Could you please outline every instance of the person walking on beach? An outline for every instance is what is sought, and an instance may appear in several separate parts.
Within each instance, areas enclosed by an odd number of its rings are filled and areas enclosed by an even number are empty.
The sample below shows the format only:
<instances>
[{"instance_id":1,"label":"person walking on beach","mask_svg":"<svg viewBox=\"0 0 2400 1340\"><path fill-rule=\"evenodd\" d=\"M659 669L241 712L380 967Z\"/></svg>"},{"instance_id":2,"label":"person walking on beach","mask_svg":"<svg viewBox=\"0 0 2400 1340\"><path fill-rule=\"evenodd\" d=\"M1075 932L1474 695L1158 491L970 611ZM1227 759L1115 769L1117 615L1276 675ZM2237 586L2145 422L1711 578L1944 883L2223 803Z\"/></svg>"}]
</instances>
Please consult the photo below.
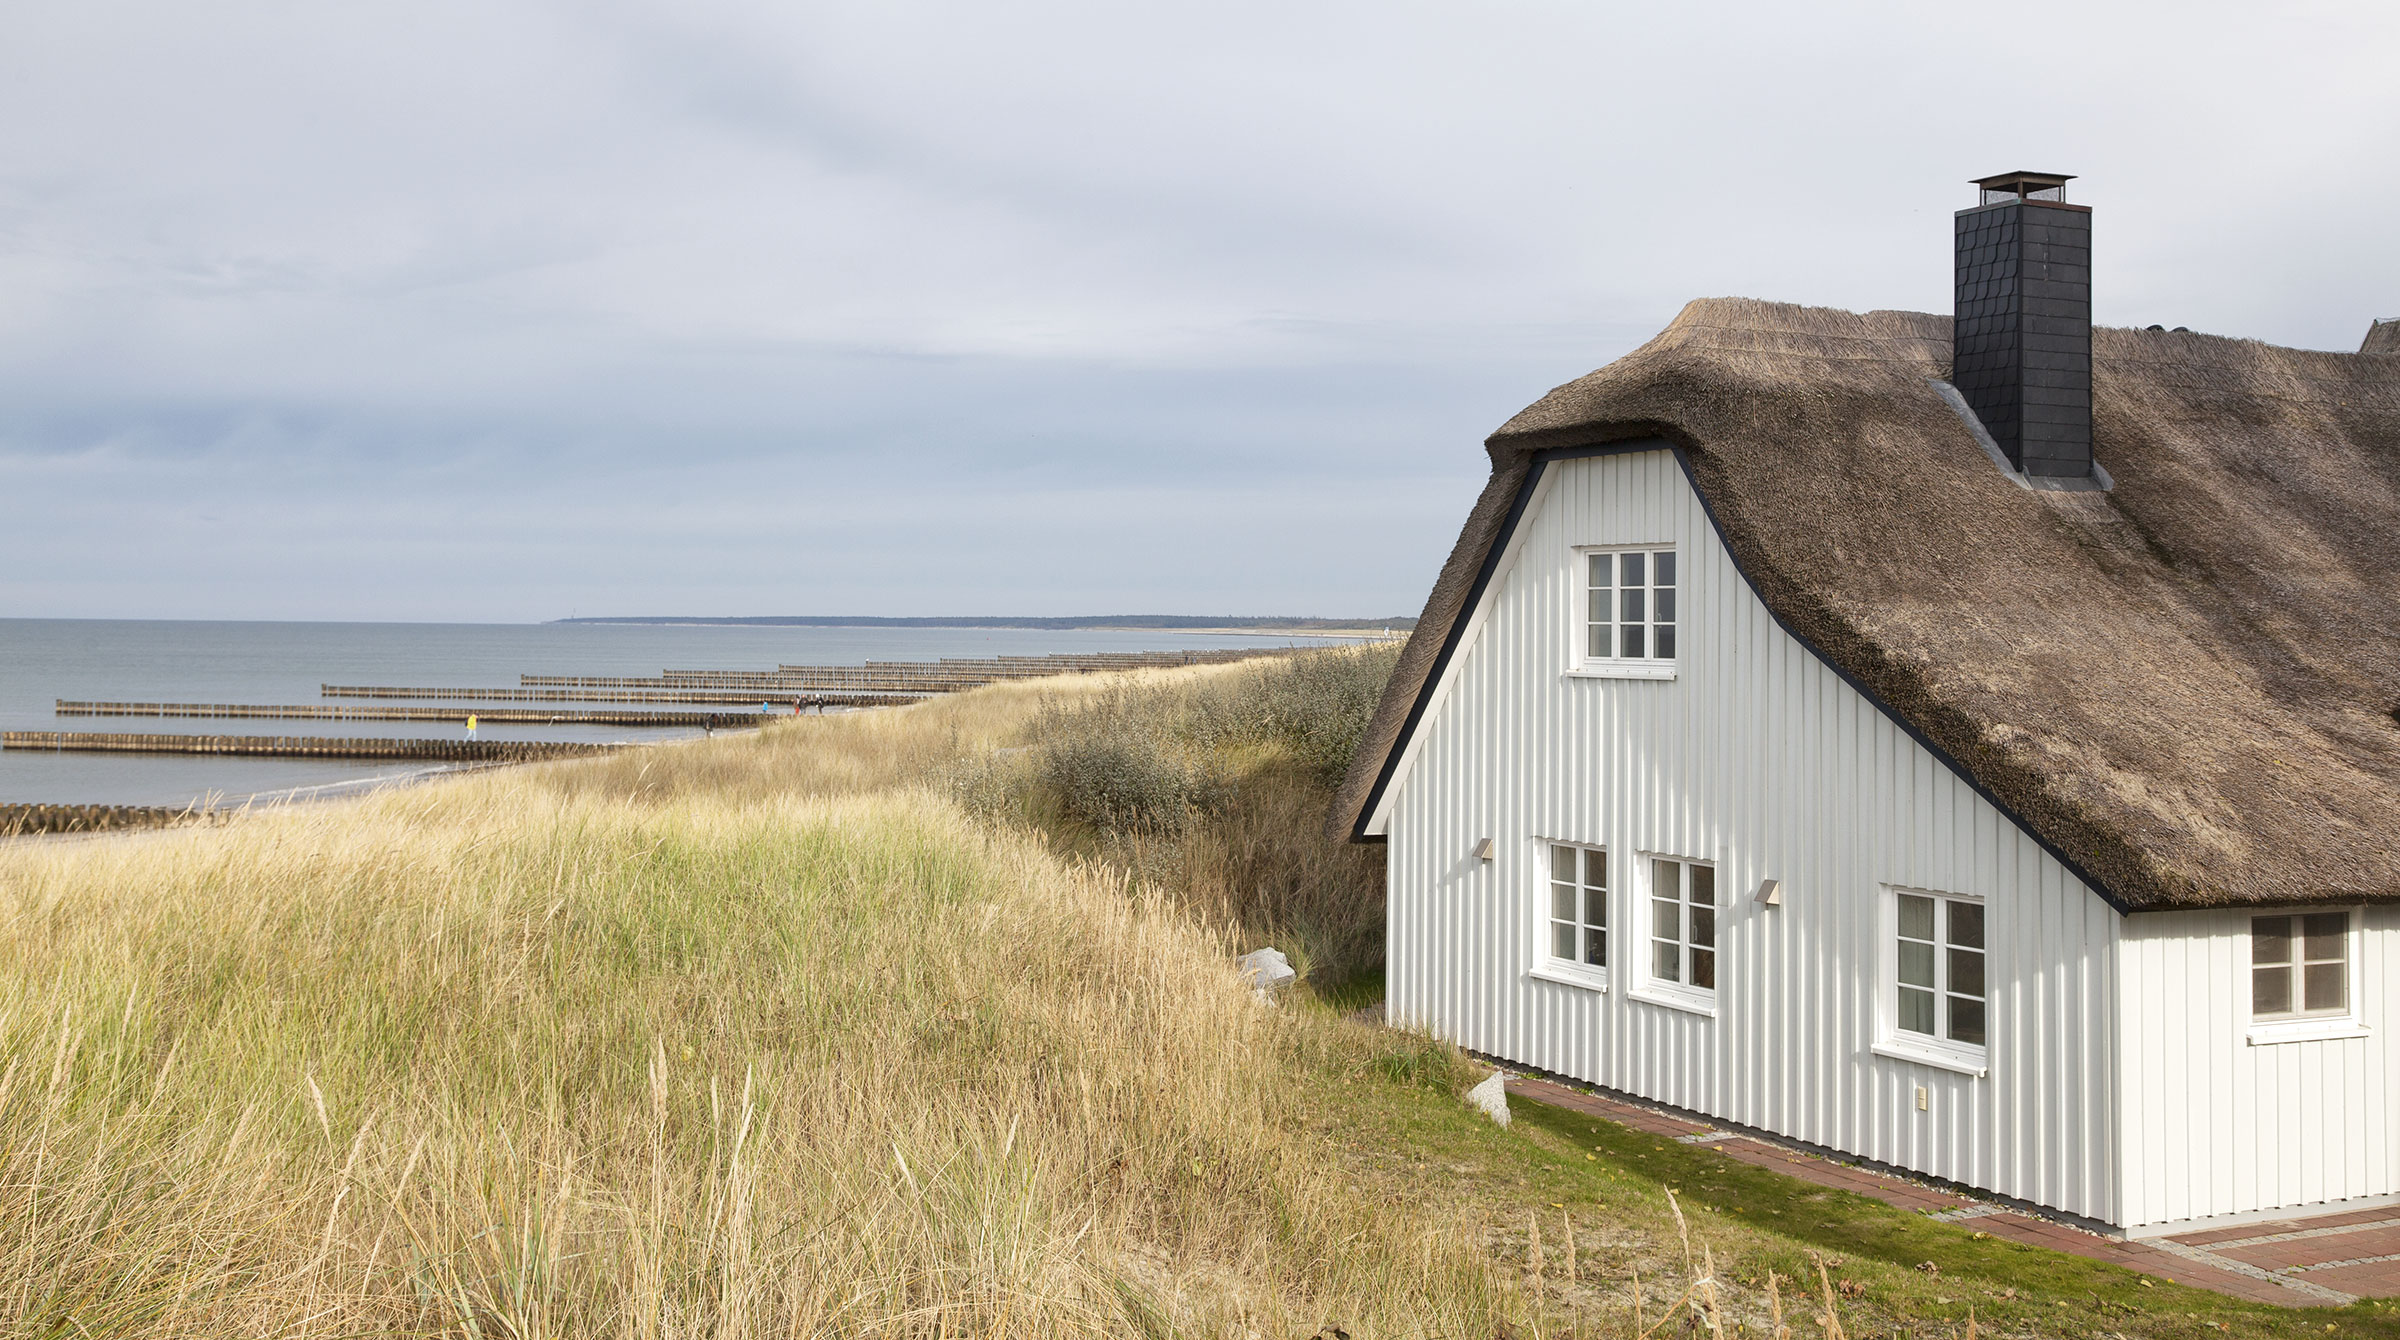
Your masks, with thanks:
<instances>
[{"instance_id":1,"label":"person walking on beach","mask_svg":"<svg viewBox=\"0 0 2400 1340\"><path fill-rule=\"evenodd\" d=\"M465 726L467 739L474 740L477 736L477 732L479 723L476 715L471 713L466 718Z\"/></svg>"}]
</instances>

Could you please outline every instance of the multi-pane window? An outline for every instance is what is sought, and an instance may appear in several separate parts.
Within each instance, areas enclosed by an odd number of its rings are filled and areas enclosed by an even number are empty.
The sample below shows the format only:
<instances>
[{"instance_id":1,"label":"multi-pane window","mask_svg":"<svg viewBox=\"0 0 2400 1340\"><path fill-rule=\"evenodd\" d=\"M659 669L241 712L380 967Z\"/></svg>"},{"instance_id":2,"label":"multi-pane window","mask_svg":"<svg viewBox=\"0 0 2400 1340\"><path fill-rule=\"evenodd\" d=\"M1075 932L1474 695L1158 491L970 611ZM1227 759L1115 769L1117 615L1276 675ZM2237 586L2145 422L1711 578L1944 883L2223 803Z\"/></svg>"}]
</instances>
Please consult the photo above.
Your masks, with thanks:
<instances>
[{"instance_id":1,"label":"multi-pane window","mask_svg":"<svg viewBox=\"0 0 2400 1340\"><path fill-rule=\"evenodd\" d=\"M1551 871L1548 925L1550 957L1599 970L1607 966L1607 852L1555 843L1551 848Z\"/></svg>"},{"instance_id":2,"label":"multi-pane window","mask_svg":"<svg viewBox=\"0 0 2400 1340\"><path fill-rule=\"evenodd\" d=\"M1987 1040L1986 944L1983 905L1970 900L1902 893L1897 896L1897 1025L1900 1031L1964 1046L1985 1047Z\"/></svg>"},{"instance_id":3,"label":"multi-pane window","mask_svg":"<svg viewBox=\"0 0 2400 1340\"><path fill-rule=\"evenodd\" d=\"M2254 917L2252 921L2252 1013L2255 1020L2345 1014L2349 1009L2349 912Z\"/></svg>"},{"instance_id":4,"label":"multi-pane window","mask_svg":"<svg viewBox=\"0 0 2400 1340\"><path fill-rule=\"evenodd\" d=\"M1653 857L1651 895L1652 977L1660 982L1713 991L1716 985L1716 904L1713 866L1697 862Z\"/></svg>"},{"instance_id":5,"label":"multi-pane window","mask_svg":"<svg viewBox=\"0 0 2400 1340\"><path fill-rule=\"evenodd\" d=\"M1677 555L1672 549L1586 553L1586 659L1671 661L1676 657Z\"/></svg>"}]
</instances>

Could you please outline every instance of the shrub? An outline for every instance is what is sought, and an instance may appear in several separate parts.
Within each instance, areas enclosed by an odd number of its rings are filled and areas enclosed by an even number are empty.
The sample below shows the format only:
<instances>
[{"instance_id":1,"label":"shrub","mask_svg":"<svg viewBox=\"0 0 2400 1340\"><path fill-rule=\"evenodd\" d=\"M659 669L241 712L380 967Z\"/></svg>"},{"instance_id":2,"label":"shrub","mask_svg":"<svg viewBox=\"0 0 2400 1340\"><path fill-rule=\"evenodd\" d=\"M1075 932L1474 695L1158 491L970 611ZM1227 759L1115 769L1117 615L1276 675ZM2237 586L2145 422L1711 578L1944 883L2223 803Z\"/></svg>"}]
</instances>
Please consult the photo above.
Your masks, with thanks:
<instances>
[{"instance_id":1,"label":"shrub","mask_svg":"<svg viewBox=\"0 0 2400 1340\"><path fill-rule=\"evenodd\" d=\"M1035 721L1042 779L1053 789L1065 814L1105 832L1119 835L1168 836L1180 833L1223 800L1228 785L1215 761L1179 737L1175 696L1167 692L1119 689L1094 699L1072 704L1047 703Z\"/></svg>"},{"instance_id":2,"label":"shrub","mask_svg":"<svg viewBox=\"0 0 2400 1340\"><path fill-rule=\"evenodd\" d=\"M1247 679L1214 686L1195 698L1189 729L1196 738L1209 744L1279 744L1306 772L1327 788L1340 784L1395 665L1402 643L1388 642L1302 654L1267 664Z\"/></svg>"},{"instance_id":3,"label":"shrub","mask_svg":"<svg viewBox=\"0 0 2400 1340\"><path fill-rule=\"evenodd\" d=\"M1291 954L1307 979L1322 990L1363 979L1383 963L1383 874L1380 854L1327 837L1323 815L1397 659L1397 643L1311 651L1270 663L1223 667L1205 674L1151 677L1105 689L1055 690L1030 720L1022 753L995 749L957 760L939 774L943 787L980 817L1031 824L1079 849L1096 835L1099 856L1178 901L1206 924L1230 929L1248 949L1271 943Z\"/></svg>"}]
</instances>

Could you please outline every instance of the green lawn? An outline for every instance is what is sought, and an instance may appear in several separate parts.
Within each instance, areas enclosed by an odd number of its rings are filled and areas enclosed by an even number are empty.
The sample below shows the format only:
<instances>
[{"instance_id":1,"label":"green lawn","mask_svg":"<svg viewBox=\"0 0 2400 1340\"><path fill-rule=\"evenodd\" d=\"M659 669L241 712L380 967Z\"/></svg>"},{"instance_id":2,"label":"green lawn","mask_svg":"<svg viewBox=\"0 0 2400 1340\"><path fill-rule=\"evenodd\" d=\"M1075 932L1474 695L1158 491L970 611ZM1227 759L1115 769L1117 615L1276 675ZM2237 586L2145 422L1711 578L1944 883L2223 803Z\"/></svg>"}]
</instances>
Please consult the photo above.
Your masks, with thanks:
<instances>
[{"instance_id":1,"label":"green lawn","mask_svg":"<svg viewBox=\"0 0 2400 1340\"><path fill-rule=\"evenodd\" d=\"M1690 1279L1667 1191L1679 1198L1694 1250L1712 1253L1723 1286L1727 1333L1767 1334L1767 1274L1780 1276L1786 1319L1798 1337L1821 1334L1820 1261L1837 1293L1840 1323L1851 1336L1965 1336L1971 1308L1981 1335L2153 1337L2345 1335L2400 1337L2400 1304L2369 1300L2345 1308L2279 1309L2141 1276L2132 1271L1978 1233L1972 1221L1949 1224L1845 1191L1825 1188L1565 1109L1512 1097L1513 1127L1503 1131L1453 1100L1384 1085L1370 1086L1319 1119L1327 1135L1348 1142L1355 1165L1389 1195L1448 1202L1483 1219L1489 1252L1530 1282L1535 1224L1543 1247L1539 1291L1554 1326L1578 1334L1629 1334L1635 1270L1643 1281L1646 1321ZM1567 1277L1565 1247L1570 1229L1577 1243L1575 1275Z\"/></svg>"}]
</instances>

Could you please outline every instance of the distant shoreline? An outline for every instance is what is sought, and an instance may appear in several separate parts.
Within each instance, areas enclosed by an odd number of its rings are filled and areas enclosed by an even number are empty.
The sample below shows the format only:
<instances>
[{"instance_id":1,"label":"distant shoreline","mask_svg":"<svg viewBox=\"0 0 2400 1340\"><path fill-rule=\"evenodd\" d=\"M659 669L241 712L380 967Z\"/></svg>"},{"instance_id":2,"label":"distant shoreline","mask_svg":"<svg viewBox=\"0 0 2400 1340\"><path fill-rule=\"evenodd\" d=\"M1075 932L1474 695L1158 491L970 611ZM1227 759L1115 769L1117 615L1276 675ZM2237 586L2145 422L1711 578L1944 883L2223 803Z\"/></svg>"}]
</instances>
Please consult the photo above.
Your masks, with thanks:
<instances>
[{"instance_id":1,"label":"distant shoreline","mask_svg":"<svg viewBox=\"0 0 2400 1340\"><path fill-rule=\"evenodd\" d=\"M1189 634L1272 635L1352 637L1411 631L1417 621L1413 616L1384 619L1339 619L1146 615L1056 617L968 616L946 617L833 616L593 616L551 620L554 624L846 628L922 628L1066 631L1172 632Z\"/></svg>"}]
</instances>

